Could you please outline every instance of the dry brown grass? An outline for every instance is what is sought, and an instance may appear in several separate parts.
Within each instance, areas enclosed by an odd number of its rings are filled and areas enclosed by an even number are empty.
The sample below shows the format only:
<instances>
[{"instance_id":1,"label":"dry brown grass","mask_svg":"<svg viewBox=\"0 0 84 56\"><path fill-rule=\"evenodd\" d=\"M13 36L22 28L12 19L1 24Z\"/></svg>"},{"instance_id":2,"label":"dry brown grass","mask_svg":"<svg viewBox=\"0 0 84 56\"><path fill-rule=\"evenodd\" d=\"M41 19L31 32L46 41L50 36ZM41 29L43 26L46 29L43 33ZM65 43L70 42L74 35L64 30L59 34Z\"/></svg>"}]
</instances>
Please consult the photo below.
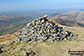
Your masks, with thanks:
<instances>
[{"instance_id":1,"label":"dry brown grass","mask_svg":"<svg viewBox=\"0 0 84 56\"><path fill-rule=\"evenodd\" d=\"M36 56L70 56L68 53L69 49L73 51L78 51L76 50L80 51L84 50L84 28L80 27L69 27L65 26L64 29L67 30L68 30L74 33L78 34L78 37L71 38L73 39L71 41L65 40L60 42L52 43L47 41L45 42L40 43L42 42L32 42L24 43L26 42L23 43L19 42L16 40L14 41L16 41L13 45L9 44L8 45L5 49L4 47L3 50L7 50L9 52L5 54L0 55L3 56L11 56L15 55L20 56L25 56L25 52L29 52L30 50L34 50L32 51L36 52ZM20 48L24 48L27 50L25 51L20 51Z\"/></svg>"}]
</instances>

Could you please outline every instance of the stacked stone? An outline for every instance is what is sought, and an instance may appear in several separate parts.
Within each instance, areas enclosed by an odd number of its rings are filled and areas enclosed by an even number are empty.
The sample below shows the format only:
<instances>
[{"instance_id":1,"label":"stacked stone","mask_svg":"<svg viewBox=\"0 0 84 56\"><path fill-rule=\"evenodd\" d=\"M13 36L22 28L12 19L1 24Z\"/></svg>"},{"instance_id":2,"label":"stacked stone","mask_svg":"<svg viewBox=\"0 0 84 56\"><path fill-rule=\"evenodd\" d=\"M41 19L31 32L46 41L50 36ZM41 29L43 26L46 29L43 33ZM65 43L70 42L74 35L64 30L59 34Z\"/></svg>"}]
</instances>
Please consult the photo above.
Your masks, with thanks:
<instances>
[{"instance_id":1,"label":"stacked stone","mask_svg":"<svg viewBox=\"0 0 84 56\"><path fill-rule=\"evenodd\" d=\"M52 42L60 41L66 39L68 40L69 39L74 36L76 35L71 32L63 30L63 27L61 27L57 25L51 21L48 20L47 16L42 16L44 17L41 17L32 21L33 22L26 24L28 25L24 27L19 33L16 38L20 41L22 42L35 41L44 41L48 40Z\"/></svg>"}]
</instances>

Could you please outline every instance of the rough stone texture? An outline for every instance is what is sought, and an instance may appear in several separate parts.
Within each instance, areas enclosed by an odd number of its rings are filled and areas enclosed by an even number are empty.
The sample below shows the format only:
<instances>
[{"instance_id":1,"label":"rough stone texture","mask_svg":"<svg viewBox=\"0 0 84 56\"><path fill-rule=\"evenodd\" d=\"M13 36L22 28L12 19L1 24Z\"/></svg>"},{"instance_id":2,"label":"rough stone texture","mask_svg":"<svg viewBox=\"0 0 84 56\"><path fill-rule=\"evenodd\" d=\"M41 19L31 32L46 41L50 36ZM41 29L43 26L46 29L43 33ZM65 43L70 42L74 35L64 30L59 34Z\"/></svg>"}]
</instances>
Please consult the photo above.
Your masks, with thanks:
<instances>
[{"instance_id":1,"label":"rough stone texture","mask_svg":"<svg viewBox=\"0 0 84 56\"><path fill-rule=\"evenodd\" d=\"M0 48L4 48L8 45L5 44L1 44L3 45L0 45Z\"/></svg>"},{"instance_id":2,"label":"rough stone texture","mask_svg":"<svg viewBox=\"0 0 84 56\"><path fill-rule=\"evenodd\" d=\"M26 49L24 48L20 48L20 51L26 51Z\"/></svg>"},{"instance_id":3,"label":"rough stone texture","mask_svg":"<svg viewBox=\"0 0 84 56\"><path fill-rule=\"evenodd\" d=\"M15 41L14 40L10 40L10 43L11 45L15 43Z\"/></svg>"},{"instance_id":4,"label":"rough stone texture","mask_svg":"<svg viewBox=\"0 0 84 56\"><path fill-rule=\"evenodd\" d=\"M65 39L69 40L71 37L75 36L75 34L71 32L64 30L63 27L59 26L51 21L48 20L47 15L44 16L34 20L30 23L27 24L19 33L16 37L16 39L22 42L35 41L41 41L42 42L48 40L52 42L61 41Z\"/></svg>"},{"instance_id":5,"label":"rough stone texture","mask_svg":"<svg viewBox=\"0 0 84 56\"><path fill-rule=\"evenodd\" d=\"M35 52L31 51L30 52L26 52L26 56L35 56Z\"/></svg>"},{"instance_id":6,"label":"rough stone texture","mask_svg":"<svg viewBox=\"0 0 84 56\"><path fill-rule=\"evenodd\" d=\"M0 54L3 52L0 47Z\"/></svg>"}]
</instances>

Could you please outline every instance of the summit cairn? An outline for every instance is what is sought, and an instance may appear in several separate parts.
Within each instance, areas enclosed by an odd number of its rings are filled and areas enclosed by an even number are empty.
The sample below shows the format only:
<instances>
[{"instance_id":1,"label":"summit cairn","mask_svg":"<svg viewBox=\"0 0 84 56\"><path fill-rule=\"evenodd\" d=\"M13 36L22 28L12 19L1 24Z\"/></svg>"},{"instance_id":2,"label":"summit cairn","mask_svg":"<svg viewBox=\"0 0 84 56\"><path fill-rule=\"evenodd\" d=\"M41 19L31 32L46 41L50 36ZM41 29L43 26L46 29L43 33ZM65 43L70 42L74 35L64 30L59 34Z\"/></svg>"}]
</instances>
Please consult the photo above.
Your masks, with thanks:
<instances>
[{"instance_id":1,"label":"summit cairn","mask_svg":"<svg viewBox=\"0 0 84 56\"><path fill-rule=\"evenodd\" d=\"M69 39L74 36L76 35L71 32L67 31L66 31L62 28L64 27L61 27L51 21L49 21L47 17L49 16L46 15L44 16L34 20L30 23L29 23L17 34L16 39L22 42L35 41L41 41L42 42L47 40L52 42L61 41L65 39L69 40Z\"/></svg>"}]
</instances>

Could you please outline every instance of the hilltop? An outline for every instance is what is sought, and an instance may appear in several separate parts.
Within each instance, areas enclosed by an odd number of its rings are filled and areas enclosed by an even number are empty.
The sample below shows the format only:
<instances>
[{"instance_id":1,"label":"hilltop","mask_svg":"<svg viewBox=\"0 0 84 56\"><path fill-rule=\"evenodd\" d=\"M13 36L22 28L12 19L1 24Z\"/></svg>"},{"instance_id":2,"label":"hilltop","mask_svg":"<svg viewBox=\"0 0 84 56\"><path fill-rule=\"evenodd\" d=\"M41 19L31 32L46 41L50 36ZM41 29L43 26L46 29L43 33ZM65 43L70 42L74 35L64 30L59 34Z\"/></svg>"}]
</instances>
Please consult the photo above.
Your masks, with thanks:
<instances>
[{"instance_id":1,"label":"hilltop","mask_svg":"<svg viewBox=\"0 0 84 56\"><path fill-rule=\"evenodd\" d=\"M36 53L34 54L37 56L52 56L50 55L55 56L66 56L64 55L69 56L68 52L69 50L69 49L73 51L74 49L75 51L79 50L77 51L81 50L79 51L84 50L83 46L84 48L84 46L83 42L84 44L84 39L83 41L84 37L83 39L84 31L82 27L64 27L64 29L69 30L72 32L79 34L79 36L77 37L75 37L71 40L70 41L66 40L59 42L60 41L53 43L45 41L47 42L26 42L20 43L22 42L17 41L13 35L3 35L4 39L2 38L3 40L0 44L1 45L5 44L6 46L7 47L2 47L2 50L7 52L5 53L0 54L2 56L13 56L11 55L25 56L26 54L26 52L30 52L31 50ZM16 42L12 42L11 44L11 40L14 40ZM22 48L23 48L23 51L19 50ZM0 36L1 39L2 36ZM81 30L82 28L82 32ZM6 37L7 36L9 37ZM24 50L25 49L27 50Z\"/></svg>"},{"instance_id":2,"label":"hilltop","mask_svg":"<svg viewBox=\"0 0 84 56\"><path fill-rule=\"evenodd\" d=\"M34 41L26 42L21 42L15 39L17 38L14 36L20 32L17 32L13 34L9 34L0 36L0 43L1 41L0 46L1 50L0 51L2 51L2 53L0 53L0 56L13 56L11 55L18 56L27 56L25 55L29 56L27 55L34 56L66 56L64 55L69 56L68 51L70 50L68 49L73 50L77 50L75 51L79 50L83 50L84 48L83 49L84 46L83 42L84 44L84 39L83 41L84 37L83 39L84 31L83 27L80 27L76 26L72 27L61 25L60 26L64 27L64 30L70 31L74 33L78 34L78 36L75 36L69 40L58 41L54 43L48 41L42 42L37 42L39 41L33 42ZM82 32L81 30L82 28Z\"/></svg>"}]
</instances>

